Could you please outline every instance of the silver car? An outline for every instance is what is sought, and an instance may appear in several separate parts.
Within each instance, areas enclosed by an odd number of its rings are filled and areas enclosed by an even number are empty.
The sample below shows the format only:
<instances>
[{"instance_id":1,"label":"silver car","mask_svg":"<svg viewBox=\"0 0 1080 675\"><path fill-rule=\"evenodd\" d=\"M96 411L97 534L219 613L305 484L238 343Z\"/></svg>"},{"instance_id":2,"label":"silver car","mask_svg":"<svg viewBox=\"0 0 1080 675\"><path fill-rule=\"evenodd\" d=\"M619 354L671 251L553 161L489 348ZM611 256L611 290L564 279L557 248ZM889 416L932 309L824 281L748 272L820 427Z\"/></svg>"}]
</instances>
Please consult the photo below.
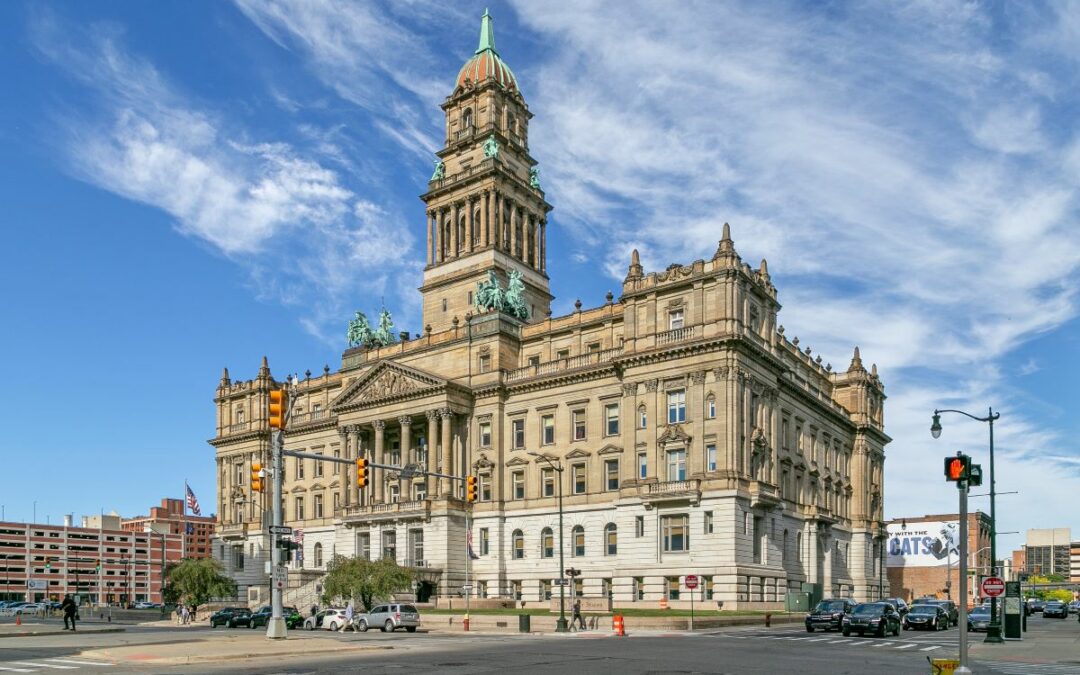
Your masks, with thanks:
<instances>
[{"instance_id":1,"label":"silver car","mask_svg":"<svg viewBox=\"0 0 1080 675\"><path fill-rule=\"evenodd\" d=\"M357 627L359 631L364 632L370 627L378 627L384 632L392 632L399 628L405 628L409 633L415 632L420 623L420 616L416 607L410 604L392 604L379 605L373 608L371 612L360 615L357 621Z\"/></svg>"}]
</instances>

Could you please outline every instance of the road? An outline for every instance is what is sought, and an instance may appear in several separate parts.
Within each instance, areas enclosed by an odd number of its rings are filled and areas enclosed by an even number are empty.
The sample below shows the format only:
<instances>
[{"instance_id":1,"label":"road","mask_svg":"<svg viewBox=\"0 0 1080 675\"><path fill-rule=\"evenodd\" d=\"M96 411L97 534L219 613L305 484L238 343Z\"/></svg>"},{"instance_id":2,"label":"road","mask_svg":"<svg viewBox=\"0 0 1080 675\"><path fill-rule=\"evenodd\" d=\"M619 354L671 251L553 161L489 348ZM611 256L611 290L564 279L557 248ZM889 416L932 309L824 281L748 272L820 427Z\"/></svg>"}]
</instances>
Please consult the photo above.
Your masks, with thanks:
<instances>
[{"instance_id":1,"label":"road","mask_svg":"<svg viewBox=\"0 0 1080 675\"><path fill-rule=\"evenodd\" d=\"M306 675L310 673L465 674L505 672L574 675L585 673L649 674L656 673L795 674L802 675L886 672L890 674L929 673L927 657L954 655L958 638L957 629L935 633L904 632L897 638L846 638L836 633L809 633L788 627L774 629L744 628L691 633L639 634L619 639L603 633L570 636L543 635L435 633L358 634L302 633L288 643L299 647L342 643L367 646L370 650L343 655L322 655L318 650L273 658L214 661L185 666L149 665L137 661L171 649L207 656L242 643L256 650L268 644L246 629L212 631L202 626L188 629L131 627L126 633L0 639L0 675L10 672L33 673L105 673ZM972 664L975 673L990 675L1080 675L1080 651L1056 663L1024 663L1001 659L1005 652L994 652ZM1074 617L1062 622L1037 616L1031 618L1028 646L1040 639L1070 646L1080 639L1080 626ZM82 650L136 646L123 660L83 656Z\"/></svg>"}]
</instances>

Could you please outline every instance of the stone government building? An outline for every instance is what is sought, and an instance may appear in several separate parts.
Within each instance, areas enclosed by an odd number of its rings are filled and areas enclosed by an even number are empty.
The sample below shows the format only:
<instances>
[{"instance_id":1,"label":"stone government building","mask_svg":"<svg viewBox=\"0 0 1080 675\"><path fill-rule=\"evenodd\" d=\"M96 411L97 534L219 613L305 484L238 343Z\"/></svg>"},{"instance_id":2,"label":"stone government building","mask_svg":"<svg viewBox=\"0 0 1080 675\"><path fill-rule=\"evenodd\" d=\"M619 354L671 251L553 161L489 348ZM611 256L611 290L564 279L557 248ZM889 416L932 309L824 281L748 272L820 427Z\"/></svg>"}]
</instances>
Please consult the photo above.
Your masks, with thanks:
<instances>
[{"instance_id":1,"label":"stone government building","mask_svg":"<svg viewBox=\"0 0 1080 675\"><path fill-rule=\"evenodd\" d=\"M582 570L573 591L623 604L688 598L681 578L692 572L702 577L699 599L723 602L725 608L774 606L806 582L819 584L824 595L881 598L883 537L884 392L875 368L865 370L857 348L846 372L836 372L786 338L776 319L780 306L764 260L754 270L738 256L727 225L711 258L646 273L634 251L619 298L560 317L551 317L546 240L548 204L528 149L529 111L515 77L495 50L491 19L484 14L479 48L462 68L445 103L446 142L423 199L427 207L427 260L422 283L424 332L386 346L346 349L340 370L300 380L285 445L290 449L395 464L418 462L432 471L479 477L480 499L471 507L464 502L462 482L375 471L367 488L357 489L351 466L285 458L284 509L287 525L303 530L303 560L294 562L311 594L332 555L391 556L419 571L418 600L459 594L466 574L466 513L472 513L472 595L539 601L559 594L557 480L564 494L566 566ZM253 603L267 597L269 542L262 520L270 496L248 490L250 463L269 464L268 391L279 386L265 359L254 380L233 382L226 369L215 393L219 524L213 550ZM478 307L474 295L492 271L505 284L511 271L520 273L528 319ZM560 475L534 452L564 467Z\"/></svg>"}]
</instances>

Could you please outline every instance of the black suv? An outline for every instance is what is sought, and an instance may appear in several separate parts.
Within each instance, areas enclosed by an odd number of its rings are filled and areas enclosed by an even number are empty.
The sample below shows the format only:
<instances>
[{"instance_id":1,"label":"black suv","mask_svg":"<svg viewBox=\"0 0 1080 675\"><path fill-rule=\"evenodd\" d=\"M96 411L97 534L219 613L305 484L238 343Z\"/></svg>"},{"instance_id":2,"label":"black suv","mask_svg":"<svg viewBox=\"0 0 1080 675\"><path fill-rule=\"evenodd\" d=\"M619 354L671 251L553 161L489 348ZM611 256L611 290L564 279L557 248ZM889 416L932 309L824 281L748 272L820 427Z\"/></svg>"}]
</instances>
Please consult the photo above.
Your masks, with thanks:
<instances>
[{"instance_id":1,"label":"black suv","mask_svg":"<svg viewBox=\"0 0 1080 675\"><path fill-rule=\"evenodd\" d=\"M827 599L820 602L808 613L805 619L806 632L812 632L816 629L829 630L840 630L843 617L851 612L857 603L849 599Z\"/></svg>"},{"instance_id":2,"label":"black suv","mask_svg":"<svg viewBox=\"0 0 1080 675\"><path fill-rule=\"evenodd\" d=\"M851 632L856 632L861 636L867 633L873 633L880 637L890 634L899 636L901 628L901 618L898 611L889 602L878 602L858 604L849 615L845 615L842 621L842 632L845 637L850 636Z\"/></svg>"},{"instance_id":3,"label":"black suv","mask_svg":"<svg viewBox=\"0 0 1080 675\"><path fill-rule=\"evenodd\" d=\"M959 617L958 606L952 600L933 598L921 598L914 601L909 609L913 609L919 605L925 605L929 604L936 605L944 609L948 617L949 625L954 626L959 625Z\"/></svg>"},{"instance_id":4,"label":"black suv","mask_svg":"<svg viewBox=\"0 0 1080 675\"><path fill-rule=\"evenodd\" d=\"M249 628L263 627L267 626L272 613L272 607L269 605L262 607L252 615L248 624ZM288 629L294 629L302 626L304 618L295 607L283 607L283 615Z\"/></svg>"},{"instance_id":5,"label":"black suv","mask_svg":"<svg viewBox=\"0 0 1080 675\"><path fill-rule=\"evenodd\" d=\"M219 625L234 628L240 625L248 626L251 615L251 611L247 608L233 607L226 607L214 613L210 616L210 627L214 628Z\"/></svg>"},{"instance_id":6,"label":"black suv","mask_svg":"<svg viewBox=\"0 0 1080 675\"><path fill-rule=\"evenodd\" d=\"M903 629L907 630L911 629L944 630L948 628L950 623L946 609L942 605L927 603L913 604L909 611L902 619Z\"/></svg>"}]
</instances>

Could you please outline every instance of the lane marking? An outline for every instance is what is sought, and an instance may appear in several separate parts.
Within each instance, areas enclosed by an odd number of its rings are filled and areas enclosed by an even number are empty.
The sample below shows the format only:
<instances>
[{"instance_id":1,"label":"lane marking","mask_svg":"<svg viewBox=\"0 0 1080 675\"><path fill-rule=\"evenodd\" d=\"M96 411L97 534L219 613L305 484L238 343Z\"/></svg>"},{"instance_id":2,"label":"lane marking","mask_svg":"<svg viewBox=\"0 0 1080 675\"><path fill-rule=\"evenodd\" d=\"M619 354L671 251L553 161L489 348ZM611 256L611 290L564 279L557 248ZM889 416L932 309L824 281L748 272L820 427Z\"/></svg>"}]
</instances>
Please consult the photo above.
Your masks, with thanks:
<instances>
[{"instance_id":1,"label":"lane marking","mask_svg":"<svg viewBox=\"0 0 1080 675\"><path fill-rule=\"evenodd\" d=\"M929 646L931 647L926 647L919 650L924 652L936 650L941 648L941 646Z\"/></svg>"},{"instance_id":2,"label":"lane marking","mask_svg":"<svg viewBox=\"0 0 1080 675\"><path fill-rule=\"evenodd\" d=\"M51 658L42 660L45 661L68 664L104 667L111 666L115 664L68 659L63 659Z\"/></svg>"},{"instance_id":3,"label":"lane marking","mask_svg":"<svg viewBox=\"0 0 1080 675\"><path fill-rule=\"evenodd\" d=\"M6 662L15 665L36 667L40 668L41 667L57 669L78 669L74 666L58 665L53 665L45 663L29 662Z\"/></svg>"},{"instance_id":4,"label":"lane marking","mask_svg":"<svg viewBox=\"0 0 1080 675\"><path fill-rule=\"evenodd\" d=\"M909 644L905 644L897 646L896 649L906 649L914 647L918 646L917 645L916 643L907 643Z\"/></svg>"},{"instance_id":5,"label":"lane marking","mask_svg":"<svg viewBox=\"0 0 1080 675\"><path fill-rule=\"evenodd\" d=\"M840 640L835 640L828 643L831 644L839 644L853 642L855 641L851 639L842 639Z\"/></svg>"},{"instance_id":6,"label":"lane marking","mask_svg":"<svg viewBox=\"0 0 1080 675\"><path fill-rule=\"evenodd\" d=\"M30 669L19 668L15 668L0 666L0 671L19 672L23 673L34 672L34 670Z\"/></svg>"}]
</instances>

